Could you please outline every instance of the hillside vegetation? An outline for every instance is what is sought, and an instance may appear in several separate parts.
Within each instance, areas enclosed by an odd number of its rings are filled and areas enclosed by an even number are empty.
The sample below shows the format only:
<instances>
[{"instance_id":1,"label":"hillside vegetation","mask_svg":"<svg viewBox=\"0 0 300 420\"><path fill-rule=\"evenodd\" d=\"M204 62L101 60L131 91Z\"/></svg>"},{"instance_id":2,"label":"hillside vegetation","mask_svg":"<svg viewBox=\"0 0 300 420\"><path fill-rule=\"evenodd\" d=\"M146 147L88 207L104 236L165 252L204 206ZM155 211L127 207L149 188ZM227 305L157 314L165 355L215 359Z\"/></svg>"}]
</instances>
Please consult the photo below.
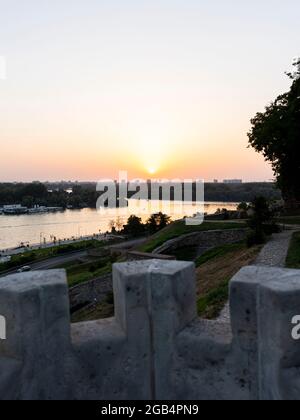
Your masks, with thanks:
<instances>
[{"instance_id":1,"label":"hillside vegetation","mask_svg":"<svg viewBox=\"0 0 300 420\"><path fill-rule=\"evenodd\" d=\"M227 302L229 298L229 283L233 276L243 267L253 263L261 249L261 245L249 248L244 244L236 244L234 245L226 245L223 247L219 247L209 251L197 260L197 291L198 301L197 303L199 316L206 319L213 319L217 318Z\"/></svg>"},{"instance_id":2,"label":"hillside vegetation","mask_svg":"<svg viewBox=\"0 0 300 420\"><path fill-rule=\"evenodd\" d=\"M286 267L289 268L296 269L300 269L300 232L296 232L293 236L290 245L287 257L286 263Z\"/></svg>"},{"instance_id":3,"label":"hillside vegetation","mask_svg":"<svg viewBox=\"0 0 300 420\"><path fill-rule=\"evenodd\" d=\"M249 249L243 242L239 244L230 244L215 248L207 252L196 260L197 272L196 270L197 286L197 306L199 316L206 319L213 319L218 317L228 300L229 296L229 283L232 277L243 267L253 262L261 249L260 245ZM78 311L72 315L72 322L80 322L106 318L114 316L114 304L112 294L109 294L105 300L88 306Z\"/></svg>"},{"instance_id":4,"label":"hillside vegetation","mask_svg":"<svg viewBox=\"0 0 300 420\"><path fill-rule=\"evenodd\" d=\"M246 227L246 223L228 222L204 222L203 224L196 226L187 226L184 221L180 220L173 223L154 235L150 237L148 241L143 245L139 247L139 251L144 252L152 252L158 247L162 245L167 241L189 233L204 231L224 229L234 229Z\"/></svg>"}]
</instances>

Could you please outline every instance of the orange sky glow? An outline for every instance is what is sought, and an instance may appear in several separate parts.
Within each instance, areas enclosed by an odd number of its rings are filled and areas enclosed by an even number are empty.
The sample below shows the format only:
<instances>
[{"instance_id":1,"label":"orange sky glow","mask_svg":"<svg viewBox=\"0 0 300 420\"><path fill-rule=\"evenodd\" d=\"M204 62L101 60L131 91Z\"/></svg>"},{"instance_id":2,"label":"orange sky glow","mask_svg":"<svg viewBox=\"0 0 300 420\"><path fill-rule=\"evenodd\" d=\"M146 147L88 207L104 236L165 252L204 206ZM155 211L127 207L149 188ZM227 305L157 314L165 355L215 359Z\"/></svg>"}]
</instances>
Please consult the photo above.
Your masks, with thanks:
<instances>
[{"instance_id":1,"label":"orange sky glow","mask_svg":"<svg viewBox=\"0 0 300 420\"><path fill-rule=\"evenodd\" d=\"M290 0L284 3L274 0L274 7L254 1L248 4L231 0L217 0L211 4L194 0L138 2L134 0L102 2L91 0L87 3L77 0L71 4L66 0L45 3L35 0L28 0L25 4L12 0L1 9L0 26L0 56L5 58L7 65L7 77L0 81L0 128L1 150L0 181L63 180L96 181L104 177L116 178L121 170L127 170L130 178L202 178L209 182L214 179L241 178L246 181L267 181L273 178L272 170L263 158L247 147L247 133L250 128L250 119L278 95L288 89L290 82L284 74L299 51L300 31L295 10L300 8L298 1Z\"/></svg>"}]
</instances>

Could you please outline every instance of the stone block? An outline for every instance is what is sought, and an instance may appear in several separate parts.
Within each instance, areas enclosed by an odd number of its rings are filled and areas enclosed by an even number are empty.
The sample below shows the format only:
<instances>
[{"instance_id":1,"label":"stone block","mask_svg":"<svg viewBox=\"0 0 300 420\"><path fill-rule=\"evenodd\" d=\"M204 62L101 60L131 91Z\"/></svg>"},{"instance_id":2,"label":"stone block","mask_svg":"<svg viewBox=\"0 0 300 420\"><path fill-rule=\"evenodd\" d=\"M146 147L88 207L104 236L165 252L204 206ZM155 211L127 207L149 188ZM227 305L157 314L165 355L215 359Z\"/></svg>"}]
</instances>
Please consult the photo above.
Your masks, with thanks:
<instances>
[{"instance_id":1,"label":"stone block","mask_svg":"<svg viewBox=\"0 0 300 420\"><path fill-rule=\"evenodd\" d=\"M70 325L68 291L65 272L61 270L24 273L8 276L0 281L0 314L6 318L6 340L0 340L0 359L11 359L22 362L22 369L20 373L18 392L19 398L28 399L53 395L60 392L64 382L63 373L63 358L70 349ZM0 376L6 374L2 371Z\"/></svg>"},{"instance_id":2,"label":"stone block","mask_svg":"<svg viewBox=\"0 0 300 420\"><path fill-rule=\"evenodd\" d=\"M295 316L300 314L300 270L289 270L274 268L267 268L260 270L260 289L258 305L259 305L259 333L258 337L259 349L259 387L261 400L298 400L300 396L300 342L292 337L292 330L294 326L291 322Z\"/></svg>"},{"instance_id":3,"label":"stone block","mask_svg":"<svg viewBox=\"0 0 300 420\"><path fill-rule=\"evenodd\" d=\"M117 320L128 335L129 339L148 331L151 377L152 399L168 399L171 393L172 385L171 381L173 358L175 351L175 345L174 341L177 334L196 318L196 295L195 268L193 263L170 261L150 260L150 261L115 264L114 270L115 313Z\"/></svg>"}]
</instances>

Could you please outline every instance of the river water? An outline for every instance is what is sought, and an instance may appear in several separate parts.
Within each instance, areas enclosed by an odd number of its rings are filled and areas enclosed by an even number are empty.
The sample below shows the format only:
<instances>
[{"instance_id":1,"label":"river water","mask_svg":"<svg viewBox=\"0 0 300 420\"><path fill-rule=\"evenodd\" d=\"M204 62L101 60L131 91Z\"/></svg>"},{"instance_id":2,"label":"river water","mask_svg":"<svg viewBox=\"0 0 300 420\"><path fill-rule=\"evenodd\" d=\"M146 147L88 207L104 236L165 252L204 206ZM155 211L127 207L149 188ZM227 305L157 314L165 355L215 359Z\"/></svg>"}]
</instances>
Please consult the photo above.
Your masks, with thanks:
<instances>
[{"instance_id":1,"label":"river water","mask_svg":"<svg viewBox=\"0 0 300 420\"><path fill-rule=\"evenodd\" d=\"M137 203L131 199L125 215L124 210L106 209L104 213L99 213L96 209L67 210L63 212L39 214L11 216L0 215L0 250L16 247L22 243L31 245L40 243L45 241L50 242L54 236L58 240L82 237L95 234L104 233L110 229L110 222L113 220L118 220L125 223L129 215L134 214L138 214L144 221L153 213L160 210L171 216L174 221L185 216L192 216L199 211L203 211L209 214L215 213L218 208L226 208L229 210L235 210L238 203L205 203L204 207L198 204L176 203L172 203L163 207L162 202L149 202L147 201L141 202L137 209Z\"/></svg>"}]
</instances>

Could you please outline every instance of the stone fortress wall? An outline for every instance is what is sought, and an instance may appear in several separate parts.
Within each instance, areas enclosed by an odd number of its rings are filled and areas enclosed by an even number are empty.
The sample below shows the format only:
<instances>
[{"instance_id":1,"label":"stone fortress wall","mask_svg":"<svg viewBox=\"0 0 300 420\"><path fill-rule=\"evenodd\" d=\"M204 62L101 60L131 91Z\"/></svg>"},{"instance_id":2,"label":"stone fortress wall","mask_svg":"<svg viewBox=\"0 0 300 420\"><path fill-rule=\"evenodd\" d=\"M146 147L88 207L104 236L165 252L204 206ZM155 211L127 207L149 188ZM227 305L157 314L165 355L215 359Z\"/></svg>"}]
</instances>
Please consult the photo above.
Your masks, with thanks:
<instances>
[{"instance_id":1,"label":"stone fortress wall","mask_svg":"<svg viewBox=\"0 0 300 420\"><path fill-rule=\"evenodd\" d=\"M164 244L152 251L157 254L166 254L171 253L182 247L187 247L196 246L199 250L198 255L200 255L204 252L210 249L220 246L241 242L245 240L250 230L246 228L240 228L238 229L231 229L217 230L203 231L195 232L183 235L165 242Z\"/></svg>"},{"instance_id":2,"label":"stone fortress wall","mask_svg":"<svg viewBox=\"0 0 300 420\"><path fill-rule=\"evenodd\" d=\"M199 320L196 311L195 268L193 263L157 260L116 263L113 269L113 282L115 301L115 318L70 325L68 289L65 272L61 270L25 273L6 277L0 282L0 315L6 322L6 340L0 339L0 399L65 399L120 400L124 399L169 400L265 400L300 399L300 342L292 338L292 318L300 312L300 271L252 266L244 268L232 279L230 292L231 314L231 325L213 321Z\"/></svg>"}]
</instances>

